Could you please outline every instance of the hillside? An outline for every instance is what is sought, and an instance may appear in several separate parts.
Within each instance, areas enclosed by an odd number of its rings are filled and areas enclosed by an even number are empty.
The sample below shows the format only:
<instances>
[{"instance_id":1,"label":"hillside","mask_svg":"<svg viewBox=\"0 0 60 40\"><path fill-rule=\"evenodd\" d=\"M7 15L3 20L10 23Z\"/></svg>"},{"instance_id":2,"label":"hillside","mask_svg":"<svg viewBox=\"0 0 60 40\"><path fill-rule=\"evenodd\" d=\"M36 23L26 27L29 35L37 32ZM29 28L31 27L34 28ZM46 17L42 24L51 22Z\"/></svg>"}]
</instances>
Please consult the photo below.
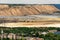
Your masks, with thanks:
<instances>
[{"instance_id":1,"label":"hillside","mask_svg":"<svg viewBox=\"0 0 60 40\"><path fill-rule=\"evenodd\" d=\"M52 5L25 5L21 6L23 5L14 6L4 5L0 5L0 26L7 27L53 27L51 26L55 27L55 26L59 27L60 23L60 13L59 16L56 16L57 12L58 14L60 11L59 9ZM53 15L54 13L55 15Z\"/></svg>"},{"instance_id":2,"label":"hillside","mask_svg":"<svg viewBox=\"0 0 60 40\"><path fill-rule=\"evenodd\" d=\"M30 5L18 6L14 6L10 7L7 5L0 5L0 16L20 16L33 15L46 14L53 14L53 13L58 11L59 9L58 10L55 6L51 5Z\"/></svg>"}]
</instances>

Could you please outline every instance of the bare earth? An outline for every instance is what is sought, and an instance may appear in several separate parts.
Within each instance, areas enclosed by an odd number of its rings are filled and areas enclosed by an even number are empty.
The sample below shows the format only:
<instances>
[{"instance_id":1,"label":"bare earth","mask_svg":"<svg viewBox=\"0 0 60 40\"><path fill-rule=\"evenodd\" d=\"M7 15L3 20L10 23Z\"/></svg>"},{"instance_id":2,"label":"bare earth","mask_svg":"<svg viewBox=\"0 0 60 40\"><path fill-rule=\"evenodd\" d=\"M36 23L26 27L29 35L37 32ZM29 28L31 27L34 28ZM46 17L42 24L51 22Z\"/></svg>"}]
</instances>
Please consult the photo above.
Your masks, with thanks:
<instances>
[{"instance_id":1,"label":"bare earth","mask_svg":"<svg viewBox=\"0 0 60 40\"><path fill-rule=\"evenodd\" d=\"M7 27L60 27L60 22L18 22L16 23L4 23L0 24L0 26Z\"/></svg>"},{"instance_id":2,"label":"bare earth","mask_svg":"<svg viewBox=\"0 0 60 40\"><path fill-rule=\"evenodd\" d=\"M11 27L12 28L12 27L60 27L60 13L59 12L60 12L60 10L59 9L52 5L25 5L25 6L11 6L10 8L8 5L0 5L0 20L2 20L2 21L0 21L0 26L2 27L3 26L3 27ZM19 19L17 18L17 19L13 19L13 18L6 18L4 19L4 17L3 18L1 18L2 16L22 16L21 18L19 18ZM52 16L46 15L46 14L52 14ZM8 20L9 22L6 22L6 21L4 22L4 20ZM18 22L12 22L12 21L18 21ZM45 15L41 15L41 14L45 14ZM32 15L32 16L28 16L28 15ZM25 21L25 22L21 22L21 21ZM54 14L55 16L53 16ZM28 21L27 23L26 21ZM57 14L59 14L57 15ZM33 16L33 15L35 15ZM33 17L31 18L31 17ZM57 12L58 12L58 13ZM27 16L26 15L27 15ZM59 16L58 16L59 15ZM24 17L23 16L24 16ZM26 16L26 17L25 17ZM2 22L3 21L3 22ZM4 23L3 22L4 22Z\"/></svg>"},{"instance_id":3,"label":"bare earth","mask_svg":"<svg viewBox=\"0 0 60 40\"><path fill-rule=\"evenodd\" d=\"M4 23L0 23L0 26L3 26L3 27L60 27L60 17L57 16L41 16L39 15L39 16L33 16L34 18L31 18L31 16L29 16L30 18L27 18L28 16L26 17L24 16L23 18L19 18L18 22L6 22L6 23L5 22ZM25 22L19 22L23 20L26 19ZM14 20L18 21L15 18ZM32 19L33 21L31 21ZM10 21L10 18L9 18ZM25 17L25 18L24 17ZM36 18L35 18L36 17ZM31 19L30 18L31 18ZM29 20L28 19L29 19ZM34 20L33 19L34 19Z\"/></svg>"}]
</instances>

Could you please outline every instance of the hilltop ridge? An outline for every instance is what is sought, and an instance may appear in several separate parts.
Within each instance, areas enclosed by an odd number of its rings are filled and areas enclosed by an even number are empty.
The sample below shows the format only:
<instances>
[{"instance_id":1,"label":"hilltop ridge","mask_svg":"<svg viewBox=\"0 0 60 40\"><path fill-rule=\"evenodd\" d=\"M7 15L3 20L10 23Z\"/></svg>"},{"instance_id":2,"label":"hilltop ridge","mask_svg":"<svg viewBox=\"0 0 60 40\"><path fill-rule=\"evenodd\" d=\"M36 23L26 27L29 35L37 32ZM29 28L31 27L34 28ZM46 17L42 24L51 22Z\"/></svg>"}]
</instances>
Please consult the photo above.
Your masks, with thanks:
<instances>
[{"instance_id":1,"label":"hilltop ridge","mask_svg":"<svg viewBox=\"0 0 60 40\"><path fill-rule=\"evenodd\" d=\"M9 7L8 5L0 5L0 16L23 16L30 15L34 15L47 14L53 14L55 12L59 11L59 9L52 5L30 5L18 6L13 6Z\"/></svg>"}]
</instances>

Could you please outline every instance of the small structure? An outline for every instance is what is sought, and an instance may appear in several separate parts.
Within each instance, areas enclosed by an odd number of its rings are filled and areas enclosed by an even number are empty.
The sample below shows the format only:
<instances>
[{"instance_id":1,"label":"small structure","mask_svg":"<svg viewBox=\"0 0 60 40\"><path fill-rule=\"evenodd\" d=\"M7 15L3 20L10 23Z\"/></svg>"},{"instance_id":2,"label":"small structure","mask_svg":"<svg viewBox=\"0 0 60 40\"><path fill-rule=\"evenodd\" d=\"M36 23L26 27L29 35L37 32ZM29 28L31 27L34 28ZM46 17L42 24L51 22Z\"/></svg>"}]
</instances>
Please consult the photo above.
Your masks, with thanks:
<instances>
[{"instance_id":1,"label":"small structure","mask_svg":"<svg viewBox=\"0 0 60 40\"><path fill-rule=\"evenodd\" d=\"M9 32L8 38L12 39L16 39L16 34L10 33Z\"/></svg>"},{"instance_id":2,"label":"small structure","mask_svg":"<svg viewBox=\"0 0 60 40\"><path fill-rule=\"evenodd\" d=\"M39 38L33 37L26 37L25 36L26 40L45 40L43 38Z\"/></svg>"},{"instance_id":3,"label":"small structure","mask_svg":"<svg viewBox=\"0 0 60 40\"><path fill-rule=\"evenodd\" d=\"M4 38L8 38L8 34L6 33L4 33L3 36Z\"/></svg>"},{"instance_id":4,"label":"small structure","mask_svg":"<svg viewBox=\"0 0 60 40\"><path fill-rule=\"evenodd\" d=\"M57 32L57 30L47 30L52 33Z\"/></svg>"},{"instance_id":5,"label":"small structure","mask_svg":"<svg viewBox=\"0 0 60 40\"><path fill-rule=\"evenodd\" d=\"M44 35L48 33L46 32L42 32L43 33L40 33Z\"/></svg>"}]
</instances>

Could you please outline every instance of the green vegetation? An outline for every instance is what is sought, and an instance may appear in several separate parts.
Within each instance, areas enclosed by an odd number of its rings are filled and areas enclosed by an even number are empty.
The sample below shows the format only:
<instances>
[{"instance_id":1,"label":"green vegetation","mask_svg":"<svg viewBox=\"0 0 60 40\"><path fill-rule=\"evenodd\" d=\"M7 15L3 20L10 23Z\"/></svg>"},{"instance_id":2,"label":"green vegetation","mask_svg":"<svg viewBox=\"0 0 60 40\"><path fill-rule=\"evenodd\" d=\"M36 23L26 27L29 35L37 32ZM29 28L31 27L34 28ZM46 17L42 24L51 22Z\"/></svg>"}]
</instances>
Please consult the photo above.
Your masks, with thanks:
<instances>
[{"instance_id":1,"label":"green vegetation","mask_svg":"<svg viewBox=\"0 0 60 40\"><path fill-rule=\"evenodd\" d=\"M5 33L10 33L10 32L14 33L18 33L25 32L23 33L27 32L26 33L34 31L33 32L41 31L39 32L48 32L48 30L56 30L60 31L60 28L50 27L22 27L10 28L4 27L0 27L0 31L1 29L4 30Z\"/></svg>"},{"instance_id":2,"label":"green vegetation","mask_svg":"<svg viewBox=\"0 0 60 40\"><path fill-rule=\"evenodd\" d=\"M45 35L44 39L47 40L60 40L60 34L56 35L58 34L49 33Z\"/></svg>"},{"instance_id":3,"label":"green vegetation","mask_svg":"<svg viewBox=\"0 0 60 40\"><path fill-rule=\"evenodd\" d=\"M60 34L55 34L48 31L49 30L55 30L60 31L60 28L50 27L42 27L38 28L34 27L23 27L11 28L4 28L6 27L2 28L1 26L0 31L1 33L1 28L4 32L5 33L13 33L23 37L34 37L44 38L44 40L60 40ZM48 32L48 33L44 35L45 34L39 34L42 32ZM18 40L26 40L23 38L21 39ZM7 39L6 38L6 40L7 40Z\"/></svg>"},{"instance_id":4,"label":"green vegetation","mask_svg":"<svg viewBox=\"0 0 60 40\"><path fill-rule=\"evenodd\" d=\"M40 32L48 32L48 30L55 30L60 31L60 28L48 27L43 28L43 27L38 28L37 26L37 28L33 27L22 27L12 28L8 28L4 27L3 29L1 26L0 30L1 32L1 28L4 32L5 33L14 33L15 34L20 33L21 36L23 33L24 37L25 35L28 36L34 36L31 34L36 34Z\"/></svg>"}]
</instances>

